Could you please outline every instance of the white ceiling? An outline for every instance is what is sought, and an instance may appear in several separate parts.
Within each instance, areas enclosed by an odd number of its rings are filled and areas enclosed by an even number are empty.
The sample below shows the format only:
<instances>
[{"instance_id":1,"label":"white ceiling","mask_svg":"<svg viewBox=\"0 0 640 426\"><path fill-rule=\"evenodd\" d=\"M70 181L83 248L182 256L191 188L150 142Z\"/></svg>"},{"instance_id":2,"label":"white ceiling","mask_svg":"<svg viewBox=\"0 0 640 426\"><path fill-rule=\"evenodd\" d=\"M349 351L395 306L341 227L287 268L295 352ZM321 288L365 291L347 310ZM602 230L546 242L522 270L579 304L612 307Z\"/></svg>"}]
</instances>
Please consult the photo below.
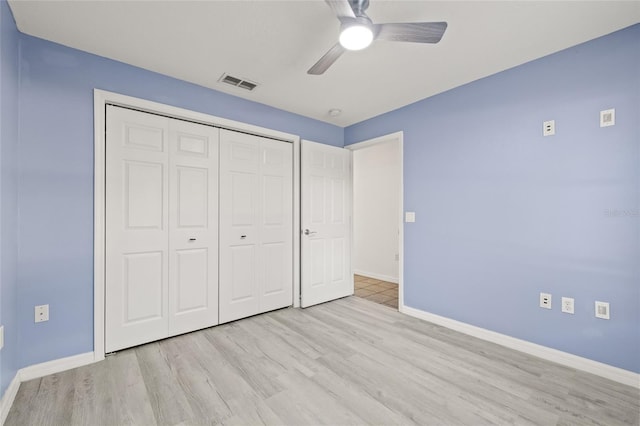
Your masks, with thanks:
<instances>
[{"instance_id":1,"label":"white ceiling","mask_svg":"<svg viewBox=\"0 0 640 426\"><path fill-rule=\"evenodd\" d=\"M187 1L183 0L129 1L94 0L55 1L9 0L18 28L25 33L231 94L341 126L346 126L523 63L640 22L640 1L372 1L367 13L375 23L394 22L447 21L449 26L441 42L435 45L377 42L364 51L346 53L322 76L312 76L305 73L337 40L339 23L323 0L255 1ZM224 71L261 84L252 93L217 82ZM338 117L330 117L327 111L337 107L344 112Z\"/></svg>"}]
</instances>

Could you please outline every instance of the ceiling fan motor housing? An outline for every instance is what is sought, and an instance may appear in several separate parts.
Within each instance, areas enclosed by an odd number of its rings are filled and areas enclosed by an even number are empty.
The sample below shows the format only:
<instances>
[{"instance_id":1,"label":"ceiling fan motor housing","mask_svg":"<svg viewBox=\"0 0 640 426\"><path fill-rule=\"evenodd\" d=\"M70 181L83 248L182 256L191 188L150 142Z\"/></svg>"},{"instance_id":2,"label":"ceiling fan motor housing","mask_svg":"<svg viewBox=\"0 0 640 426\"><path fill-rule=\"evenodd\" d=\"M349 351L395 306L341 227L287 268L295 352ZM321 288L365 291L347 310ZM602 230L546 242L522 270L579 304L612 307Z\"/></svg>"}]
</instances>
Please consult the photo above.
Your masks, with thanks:
<instances>
[{"instance_id":1,"label":"ceiling fan motor housing","mask_svg":"<svg viewBox=\"0 0 640 426\"><path fill-rule=\"evenodd\" d=\"M364 26L370 28L373 32L373 23L369 17L365 16L359 16L355 18L344 18L342 21L341 32L348 28L352 26Z\"/></svg>"},{"instance_id":2,"label":"ceiling fan motor housing","mask_svg":"<svg viewBox=\"0 0 640 426\"><path fill-rule=\"evenodd\" d=\"M366 10L369 6L369 0L349 0L349 2L353 11L357 18L358 17L365 16L366 18L365 12Z\"/></svg>"}]
</instances>

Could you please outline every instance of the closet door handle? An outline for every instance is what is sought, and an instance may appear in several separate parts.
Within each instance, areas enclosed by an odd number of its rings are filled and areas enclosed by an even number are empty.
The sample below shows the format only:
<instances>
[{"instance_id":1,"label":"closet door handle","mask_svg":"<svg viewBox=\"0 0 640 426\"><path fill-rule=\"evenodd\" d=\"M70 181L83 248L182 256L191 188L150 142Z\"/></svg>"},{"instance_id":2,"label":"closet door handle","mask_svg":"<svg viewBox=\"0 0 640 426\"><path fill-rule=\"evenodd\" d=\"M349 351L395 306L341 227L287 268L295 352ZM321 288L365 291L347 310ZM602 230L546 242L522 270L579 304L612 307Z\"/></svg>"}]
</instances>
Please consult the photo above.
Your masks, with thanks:
<instances>
[{"instance_id":1,"label":"closet door handle","mask_svg":"<svg viewBox=\"0 0 640 426\"><path fill-rule=\"evenodd\" d=\"M318 233L315 231L310 231L309 229L305 229L304 231L304 235L312 235Z\"/></svg>"},{"instance_id":2,"label":"closet door handle","mask_svg":"<svg viewBox=\"0 0 640 426\"><path fill-rule=\"evenodd\" d=\"M240 238L242 239L246 239L247 236L245 235L241 235Z\"/></svg>"},{"instance_id":3,"label":"closet door handle","mask_svg":"<svg viewBox=\"0 0 640 426\"><path fill-rule=\"evenodd\" d=\"M192 237L188 239L190 240L188 241L196 241L196 238Z\"/></svg>"}]
</instances>

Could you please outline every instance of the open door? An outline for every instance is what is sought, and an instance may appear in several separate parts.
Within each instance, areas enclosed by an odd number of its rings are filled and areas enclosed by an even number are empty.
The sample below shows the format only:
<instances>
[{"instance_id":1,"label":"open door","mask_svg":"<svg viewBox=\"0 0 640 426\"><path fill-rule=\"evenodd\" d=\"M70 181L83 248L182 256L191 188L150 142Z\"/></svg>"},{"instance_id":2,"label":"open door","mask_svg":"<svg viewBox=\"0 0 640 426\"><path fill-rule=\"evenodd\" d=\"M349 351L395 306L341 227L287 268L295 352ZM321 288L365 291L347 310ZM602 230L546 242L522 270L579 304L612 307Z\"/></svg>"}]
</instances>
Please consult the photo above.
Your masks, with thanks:
<instances>
[{"instance_id":1,"label":"open door","mask_svg":"<svg viewBox=\"0 0 640 426\"><path fill-rule=\"evenodd\" d=\"M351 150L305 141L301 141L301 226L302 230L301 241L301 307L307 307L353 294L354 288L351 267Z\"/></svg>"}]
</instances>

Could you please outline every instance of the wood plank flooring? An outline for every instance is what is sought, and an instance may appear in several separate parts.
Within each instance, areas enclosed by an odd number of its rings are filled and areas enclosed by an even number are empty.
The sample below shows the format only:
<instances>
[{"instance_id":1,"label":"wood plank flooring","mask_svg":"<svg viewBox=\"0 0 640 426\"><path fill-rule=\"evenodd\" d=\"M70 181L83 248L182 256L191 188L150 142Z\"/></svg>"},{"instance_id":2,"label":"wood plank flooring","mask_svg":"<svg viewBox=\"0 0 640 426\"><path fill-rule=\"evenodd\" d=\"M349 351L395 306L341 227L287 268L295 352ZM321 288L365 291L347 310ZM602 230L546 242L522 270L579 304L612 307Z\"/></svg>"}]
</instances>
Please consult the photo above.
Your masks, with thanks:
<instances>
[{"instance_id":1,"label":"wood plank flooring","mask_svg":"<svg viewBox=\"0 0 640 426\"><path fill-rule=\"evenodd\" d=\"M452 425L516 424L525 425L639 425L640 390L552 363L400 314L394 309L359 298L351 297L306 309L285 309L119 352L102 362L22 383L5 425L179 425L202 424L239 425L393 425L397 424Z\"/></svg>"}]
</instances>

